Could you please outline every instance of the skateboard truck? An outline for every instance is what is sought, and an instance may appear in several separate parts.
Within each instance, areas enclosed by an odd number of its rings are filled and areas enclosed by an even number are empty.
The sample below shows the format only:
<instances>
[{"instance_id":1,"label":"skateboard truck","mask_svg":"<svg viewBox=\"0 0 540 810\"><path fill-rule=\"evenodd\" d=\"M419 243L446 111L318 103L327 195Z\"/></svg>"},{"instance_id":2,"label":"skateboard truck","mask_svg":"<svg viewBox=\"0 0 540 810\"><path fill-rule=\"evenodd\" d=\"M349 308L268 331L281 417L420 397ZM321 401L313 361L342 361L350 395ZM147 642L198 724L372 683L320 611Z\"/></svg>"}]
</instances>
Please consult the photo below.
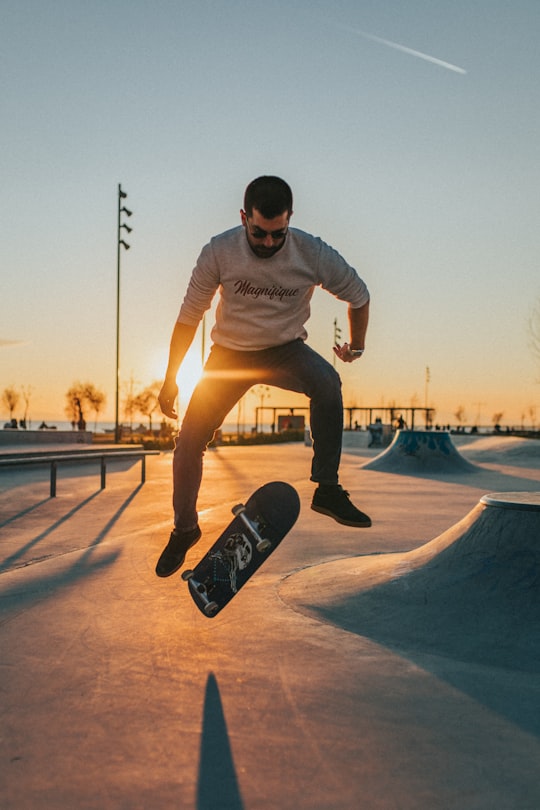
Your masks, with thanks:
<instances>
[{"instance_id":1,"label":"skateboard truck","mask_svg":"<svg viewBox=\"0 0 540 810\"><path fill-rule=\"evenodd\" d=\"M185 570L181 575L182 579L191 583L191 587L199 594L203 603L205 615L211 616L219 609L219 605L214 601L213 601L208 598L206 586L202 583L195 579L194 579L192 570Z\"/></svg>"},{"instance_id":2,"label":"skateboard truck","mask_svg":"<svg viewBox=\"0 0 540 810\"><path fill-rule=\"evenodd\" d=\"M268 551L272 544L270 540L262 537L258 530L258 526L254 521L250 520L246 514L246 508L244 504L238 504L232 508L232 512L235 517L240 517L243 522L251 534L257 542L256 545L256 549L261 553Z\"/></svg>"}]
</instances>

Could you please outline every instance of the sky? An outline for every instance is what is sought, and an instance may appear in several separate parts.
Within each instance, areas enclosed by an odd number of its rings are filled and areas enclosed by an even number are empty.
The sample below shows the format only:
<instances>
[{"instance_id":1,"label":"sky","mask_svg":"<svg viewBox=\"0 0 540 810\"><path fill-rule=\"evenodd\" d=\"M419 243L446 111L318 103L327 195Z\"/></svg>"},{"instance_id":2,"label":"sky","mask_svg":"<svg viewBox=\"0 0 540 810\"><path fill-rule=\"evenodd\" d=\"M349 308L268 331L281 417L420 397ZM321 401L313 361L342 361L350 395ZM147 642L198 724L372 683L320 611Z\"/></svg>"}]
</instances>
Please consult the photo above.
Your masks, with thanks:
<instances>
[{"instance_id":1,"label":"sky","mask_svg":"<svg viewBox=\"0 0 540 810\"><path fill-rule=\"evenodd\" d=\"M456 424L455 411L463 407L467 423L490 424L495 413L503 413L502 424L520 425L540 416L540 361L530 349L528 322L540 294L538 206L540 182L540 47L540 2L533 0L152 0L0 0L0 213L1 217L0 392L9 386L31 388L31 423L64 419L65 393L75 381L89 381L106 393L107 407L100 419L115 419L117 184L126 191L132 231L121 254L120 361L123 398L131 380L138 390L163 376L173 326L199 250L213 235L238 224L245 185L260 174L278 174L291 183L296 204L291 224L319 236L341 252L365 280L371 293L371 318L365 357L351 365L339 364L346 406L415 405L436 407L436 422ZM317 289L308 326L310 344L331 361L335 321L346 337L347 306ZM179 378L184 408L202 355L199 336ZM290 394L273 391L264 404L289 405Z\"/></svg>"}]
</instances>

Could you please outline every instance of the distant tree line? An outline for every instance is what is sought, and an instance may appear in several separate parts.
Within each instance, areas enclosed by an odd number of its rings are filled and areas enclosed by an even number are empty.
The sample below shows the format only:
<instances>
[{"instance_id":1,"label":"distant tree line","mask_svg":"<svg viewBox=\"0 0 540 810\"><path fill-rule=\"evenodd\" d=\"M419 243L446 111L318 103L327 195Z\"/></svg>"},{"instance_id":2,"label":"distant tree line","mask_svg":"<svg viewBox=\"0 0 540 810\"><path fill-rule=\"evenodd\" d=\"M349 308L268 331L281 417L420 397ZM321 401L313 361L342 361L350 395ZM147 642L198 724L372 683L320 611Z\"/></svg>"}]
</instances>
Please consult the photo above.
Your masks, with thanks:
<instances>
[{"instance_id":1,"label":"distant tree line","mask_svg":"<svg viewBox=\"0 0 540 810\"><path fill-rule=\"evenodd\" d=\"M66 403L65 412L73 427L83 429L86 424L84 415L89 409L94 415L94 430L96 430L99 416L106 403L106 395L89 382L84 383L76 382L71 387L66 394ZM152 417L158 406L158 396L161 386L160 381L156 381L138 392L130 391L124 402L124 413L130 424L136 415L140 414L148 419L149 430L152 431Z\"/></svg>"},{"instance_id":2,"label":"distant tree line","mask_svg":"<svg viewBox=\"0 0 540 810\"><path fill-rule=\"evenodd\" d=\"M11 426L17 427L17 421L14 416L22 396L24 403L23 416L19 423L22 428L26 428L27 424L29 407L32 391L32 386L22 386L19 392L14 386L9 386L2 391L2 402L7 411L8 409Z\"/></svg>"},{"instance_id":3,"label":"distant tree line","mask_svg":"<svg viewBox=\"0 0 540 810\"><path fill-rule=\"evenodd\" d=\"M65 395L65 404L64 411L73 429L86 430L88 413L93 416L95 432L99 418L107 402L105 393L92 383L78 381L73 383ZM124 401L124 414L130 424L137 415L141 415L147 419L150 432L153 425L153 417L158 407L158 395L162 385L158 380L138 391L130 390ZM33 388L29 386L16 387L10 384L2 392L1 399L2 405L9 414L9 421L6 427L17 427L26 428L28 424L28 416ZM21 405L23 408L21 416Z\"/></svg>"},{"instance_id":4,"label":"distant tree line","mask_svg":"<svg viewBox=\"0 0 540 810\"><path fill-rule=\"evenodd\" d=\"M73 428L73 429L86 430L86 420L84 414L89 408L94 414L94 431L97 427L97 423L99 415L106 403L106 395L92 384L88 382L85 383L75 382L66 393L66 398L65 413Z\"/></svg>"}]
</instances>

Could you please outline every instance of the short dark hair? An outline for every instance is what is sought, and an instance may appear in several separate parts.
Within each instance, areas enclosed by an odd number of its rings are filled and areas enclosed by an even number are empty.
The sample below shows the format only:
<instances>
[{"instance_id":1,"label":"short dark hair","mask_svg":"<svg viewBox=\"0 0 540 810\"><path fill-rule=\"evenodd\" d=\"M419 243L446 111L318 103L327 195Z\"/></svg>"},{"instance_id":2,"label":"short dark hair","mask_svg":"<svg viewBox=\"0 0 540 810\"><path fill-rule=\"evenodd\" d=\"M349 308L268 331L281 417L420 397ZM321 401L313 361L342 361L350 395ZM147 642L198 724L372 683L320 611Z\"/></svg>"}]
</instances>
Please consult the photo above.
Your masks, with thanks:
<instances>
[{"instance_id":1,"label":"short dark hair","mask_svg":"<svg viewBox=\"0 0 540 810\"><path fill-rule=\"evenodd\" d=\"M285 181L275 176L261 176L252 181L246 188L244 196L244 210L248 216L251 216L254 208L258 210L265 219L272 219L286 212L292 215L293 199L291 188Z\"/></svg>"}]
</instances>

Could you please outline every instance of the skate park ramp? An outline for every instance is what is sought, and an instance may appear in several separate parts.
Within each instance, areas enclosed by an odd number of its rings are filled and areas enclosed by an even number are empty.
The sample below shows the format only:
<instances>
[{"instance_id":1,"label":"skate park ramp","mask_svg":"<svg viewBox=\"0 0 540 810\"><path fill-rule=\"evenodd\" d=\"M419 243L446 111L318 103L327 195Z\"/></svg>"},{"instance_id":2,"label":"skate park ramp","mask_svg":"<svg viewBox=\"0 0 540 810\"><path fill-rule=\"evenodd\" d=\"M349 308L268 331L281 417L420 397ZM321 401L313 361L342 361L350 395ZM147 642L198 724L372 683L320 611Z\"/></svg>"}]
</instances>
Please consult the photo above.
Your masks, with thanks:
<instances>
[{"instance_id":1,"label":"skate park ramp","mask_svg":"<svg viewBox=\"0 0 540 810\"><path fill-rule=\"evenodd\" d=\"M495 464L500 471L502 465L513 468L520 467L540 469L540 441L536 439L529 439L515 436L477 435L458 435L454 437L458 450L474 465L480 465L485 468Z\"/></svg>"},{"instance_id":2,"label":"skate park ramp","mask_svg":"<svg viewBox=\"0 0 540 810\"><path fill-rule=\"evenodd\" d=\"M450 433L446 431L398 430L389 447L370 461L362 465L362 469L410 475L419 474L444 473L456 474L473 473L477 471L477 467L462 456L453 443Z\"/></svg>"},{"instance_id":3,"label":"skate park ramp","mask_svg":"<svg viewBox=\"0 0 540 810\"><path fill-rule=\"evenodd\" d=\"M464 662L540 673L540 492L507 492L483 496L475 507L459 522L427 544L408 552L379 554L338 560L297 572L281 583L280 595L293 608L399 651L414 659L419 654L442 656Z\"/></svg>"}]
</instances>

